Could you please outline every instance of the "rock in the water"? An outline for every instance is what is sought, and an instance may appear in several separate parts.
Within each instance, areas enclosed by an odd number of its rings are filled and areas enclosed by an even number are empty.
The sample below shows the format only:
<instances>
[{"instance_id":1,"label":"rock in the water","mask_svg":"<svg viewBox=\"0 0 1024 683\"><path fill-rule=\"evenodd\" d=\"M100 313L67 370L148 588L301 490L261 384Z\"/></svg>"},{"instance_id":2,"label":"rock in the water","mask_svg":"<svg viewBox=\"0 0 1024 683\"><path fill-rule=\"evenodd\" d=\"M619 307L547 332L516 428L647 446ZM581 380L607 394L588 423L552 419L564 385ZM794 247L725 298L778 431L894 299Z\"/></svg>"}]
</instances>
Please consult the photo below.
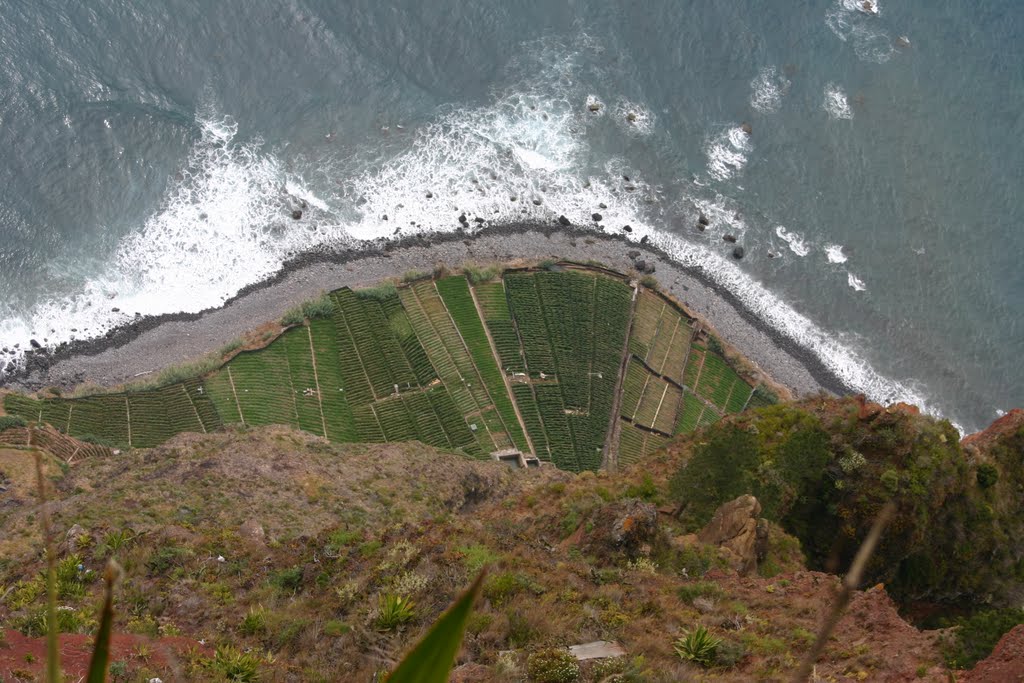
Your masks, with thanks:
<instances>
[{"instance_id":1,"label":"rock in the water","mask_svg":"<svg viewBox=\"0 0 1024 683\"><path fill-rule=\"evenodd\" d=\"M481 224L485 222L485 219L481 217L477 216L479 217L475 217L474 221L479 224Z\"/></svg>"},{"instance_id":2,"label":"rock in the water","mask_svg":"<svg viewBox=\"0 0 1024 683\"><path fill-rule=\"evenodd\" d=\"M596 102L591 102L588 106L589 111L594 112L594 113L599 112L601 108L600 104Z\"/></svg>"},{"instance_id":3,"label":"rock in the water","mask_svg":"<svg viewBox=\"0 0 1024 683\"><path fill-rule=\"evenodd\" d=\"M649 236L645 235L641 238L640 243L641 244L647 244L649 240Z\"/></svg>"},{"instance_id":4,"label":"rock in the water","mask_svg":"<svg viewBox=\"0 0 1024 683\"><path fill-rule=\"evenodd\" d=\"M725 234L722 239L726 242L729 243L736 243L737 241L737 237L731 234Z\"/></svg>"},{"instance_id":5,"label":"rock in the water","mask_svg":"<svg viewBox=\"0 0 1024 683\"><path fill-rule=\"evenodd\" d=\"M641 272L645 272L647 267L646 261L642 259L637 259L634 264L637 270Z\"/></svg>"},{"instance_id":6,"label":"rock in the water","mask_svg":"<svg viewBox=\"0 0 1024 683\"><path fill-rule=\"evenodd\" d=\"M301 219L303 215L303 211L300 209L294 209L291 213L291 217L295 220L299 220Z\"/></svg>"},{"instance_id":7,"label":"rock in the water","mask_svg":"<svg viewBox=\"0 0 1024 683\"><path fill-rule=\"evenodd\" d=\"M742 259L744 257L745 253L744 247L740 246L736 246L732 252L733 257L738 260Z\"/></svg>"},{"instance_id":8,"label":"rock in the water","mask_svg":"<svg viewBox=\"0 0 1024 683\"><path fill-rule=\"evenodd\" d=\"M533 204L539 206L542 204L542 200L538 198L534 198L532 201Z\"/></svg>"},{"instance_id":9,"label":"rock in the water","mask_svg":"<svg viewBox=\"0 0 1024 683\"><path fill-rule=\"evenodd\" d=\"M758 517L761 511L761 505L754 496L746 494L720 506L708 524L698 534L698 540L702 543L718 546L721 553L732 568L742 575L746 575L757 568L757 548L767 541L758 539ZM767 527L763 526L762 536L766 533Z\"/></svg>"},{"instance_id":10,"label":"rock in the water","mask_svg":"<svg viewBox=\"0 0 1024 683\"><path fill-rule=\"evenodd\" d=\"M433 193L429 191L427 191L425 196L429 199L433 198Z\"/></svg>"},{"instance_id":11,"label":"rock in the water","mask_svg":"<svg viewBox=\"0 0 1024 683\"><path fill-rule=\"evenodd\" d=\"M117 313L120 312L121 309L117 307L113 307L112 309L111 307L111 312Z\"/></svg>"},{"instance_id":12,"label":"rock in the water","mask_svg":"<svg viewBox=\"0 0 1024 683\"><path fill-rule=\"evenodd\" d=\"M750 123L744 122L741 127L744 133L748 135L752 135L752 127Z\"/></svg>"},{"instance_id":13,"label":"rock in the water","mask_svg":"<svg viewBox=\"0 0 1024 683\"><path fill-rule=\"evenodd\" d=\"M571 225L571 221L566 217L563 215L559 215L558 220L559 224L563 226L567 226Z\"/></svg>"},{"instance_id":14,"label":"rock in the water","mask_svg":"<svg viewBox=\"0 0 1024 683\"><path fill-rule=\"evenodd\" d=\"M703 233L706 229L706 225L699 223L695 226L698 231Z\"/></svg>"},{"instance_id":15,"label":"rock in the water","mask_svg":"<svg viewBox=\"0 0 1024 683\"><path fill-rule=\"evenodd\" d=\"M635 260L640 256L641 252L638 250L631 250L627 252L627 257L631 259L631 260Z\"/></svg>"},{"instance_id":16,"label":"rock in the water","mask_svg":"<svg viewBox=\"0 0 1024 683\"><path fill-rule=\"evenodd\" d=\"M607 205L604 203L599 203L598 207L603 210L606 209L607 209Z\"/></svg>"},{"instance_id":17,"label":"rock in the water","mask_svg":"<svg viewBox=\"0 0 1024 683\"><path fill-rule=\"evenodd\" d=\"M622 227L622 230L627 233L631 233L632 229L630 225L626 225Z\"/></svg>"},{"instance_id":18,"label":"rock in the water","mask_svg":"<svg viewBox=\"0 0 1024 683\"><path fill-rule=\"evenodd\" d=\"M700 213L698 220L699 225L708 226L710 222L708 218L704 213Z\"/></svg>"},{"instance_id":19,"label":"rock in the water","mask_svg":"<svg viewBox=\"0 0 1024 683\"><path fill-rule=\"evenodd\" d=\"M42 348L41 344L35 339L33 338L34 339L30 339L30 345L32 348L37 350Z\"/></svg>"},{"instance_id":20,"label":"rock in the water","mask_svg":"<svg viewBox=\"0 0 1024 683\"><path fill-rule=\"evenodd\" d=\"M603 218L603 216L599 213L593 213L592 216L592 220L595 222L600 222Z\"/></svg>"}]
</instances>

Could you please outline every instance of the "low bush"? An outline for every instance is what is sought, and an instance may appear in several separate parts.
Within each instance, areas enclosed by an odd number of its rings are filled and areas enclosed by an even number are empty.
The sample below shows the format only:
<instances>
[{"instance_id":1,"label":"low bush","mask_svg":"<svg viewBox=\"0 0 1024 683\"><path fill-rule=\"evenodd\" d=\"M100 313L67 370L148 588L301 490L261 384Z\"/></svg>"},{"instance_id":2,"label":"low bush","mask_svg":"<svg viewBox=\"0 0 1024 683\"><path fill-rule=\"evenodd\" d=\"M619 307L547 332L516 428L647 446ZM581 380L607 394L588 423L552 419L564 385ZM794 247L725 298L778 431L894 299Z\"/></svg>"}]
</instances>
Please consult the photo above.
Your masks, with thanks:
<instances>
[{"instance_id":1,"label":"low bush","mask_svg":"<svg viewBox=\"0 0 1024 683\"><path fill-rule=\"evenodd\" d=\"M0 432L10 428L26 426L26 421L20 416L4 415L0 417Z\"/></svg>"},{"instance_id":2,"label":"low bush","mask_svg":"<svg viewBox=\"0 0 1024 683\"><path fill-rule=\"evenodd\" d=\"M716 583L708 581L694 581L685 583L678 588L677 594L681 601L691 605L696 598L705 598L716 599L721 597L723 593L721 589Z\"/></svg>"},{"instance_id":3,"label":"low bush","mask_svg":"<svg viewBox=\"0 0 1024 683\"><path fill-rule=\"evenodd\" d=\"M579 680L581 672L580 667L576 659L568 650L560 648L546 648L531 653L527 660L527 673L530 680L540 683L572 683Z\"/></svg>"},{"instance_id":4,"label":"low bush","mask_svg":"<svg viewBox=\"0 0 1024 683\"><path fill-rule=\"evenodd\" d=\"M296 592L302 587L303 573L303 569L300 565L286 569L280 570L272 574L270 578L271 584L284 592Z\"/></svg>"},{"instance_id":5,"label":"low bush","mask_svg":"<svg viewBox=\"0 0 1024 683\"><path fill-rule=\"evenodd\" d=\"M990 609L981 611L969 616L946 620L941 625L945 627L956 627L952 641L948 642L943 649L943 654L950 668L970 669L979 661L987 657L1004 634L1019 624L1024 624L1024 609L1011 608L1009 609Z\"/></svg>"},{"instance_id":6,"label":"low bush","mask_svg":"<svg viewBox=\"0 0 1024 683\"><path fill-rule=\"evenodd\" d=\"M239 630L242 634L251 636L261 634L266 632L267 624L267 616L266 609L261 605L250 608L240 624Z\"/></svg>"}]
</instances>

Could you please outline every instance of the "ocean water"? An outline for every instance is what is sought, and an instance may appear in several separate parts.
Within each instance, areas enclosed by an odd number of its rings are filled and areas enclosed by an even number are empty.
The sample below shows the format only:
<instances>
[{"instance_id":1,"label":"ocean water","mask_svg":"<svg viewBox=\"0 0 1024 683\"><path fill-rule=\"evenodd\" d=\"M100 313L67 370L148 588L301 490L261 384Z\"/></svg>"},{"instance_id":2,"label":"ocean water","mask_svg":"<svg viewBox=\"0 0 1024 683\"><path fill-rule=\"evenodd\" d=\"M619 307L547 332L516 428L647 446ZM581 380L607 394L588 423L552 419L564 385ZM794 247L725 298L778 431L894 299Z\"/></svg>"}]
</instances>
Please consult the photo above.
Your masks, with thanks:
<instances>
[{"instance_id":1,"label":"ocean water","mask_svg":"<svg viewBox=\"0 0 1024 683\"><path fill-rule=\"evenodd\" d=\"M3 0L0 22L0 344L0 374L34 338L47 344L93 337L135 316L206 309L273 273L292 255L317 247L358 246L363 239L458 228L458 214L484 218L483 231L510 221L567 217L613 233L626 224L728 288L769 323L819 355L848 385L879 400L911 400L971 431L1024 401L1024 228L1024 5L1014 0L873 0L870 11L854 0L813 0L795 5L764 0L606 2L576 1L222 2L97 0L88 4ZM737 235L747 257L736 263L722 235ZM694 228L700 211L712 220L704 234Z\"/></svg>"}]
</instances>

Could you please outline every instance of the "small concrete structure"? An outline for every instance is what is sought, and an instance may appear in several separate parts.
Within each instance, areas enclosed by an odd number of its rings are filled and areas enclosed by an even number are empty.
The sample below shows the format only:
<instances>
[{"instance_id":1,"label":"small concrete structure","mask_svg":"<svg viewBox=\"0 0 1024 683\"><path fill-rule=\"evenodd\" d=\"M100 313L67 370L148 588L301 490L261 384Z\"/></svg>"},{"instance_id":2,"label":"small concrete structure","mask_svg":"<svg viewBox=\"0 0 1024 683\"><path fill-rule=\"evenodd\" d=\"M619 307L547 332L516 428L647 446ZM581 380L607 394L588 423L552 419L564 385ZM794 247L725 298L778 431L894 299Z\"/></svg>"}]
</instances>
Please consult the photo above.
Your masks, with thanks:
<instances>
[{"instance_id":1,"label":"small concrete structure","mask_svg":"<svg viewBox=\"0 0 1024 683\"><path fill-rule=\"evenodd\" d=\"M517 468L540 467L541 461L535 456L531 454L525 454L516 449L506 449L497 451L491 453L492 458L513 468Z\"/></svg>"},{"instance_id":2,"label":"small concrete structure","mask_svg":"<svg viewBox=\"0 0 1024 683\"><path fill-rule=\"evenodd\" d=\"M584 661L588 660L621 657L627 654L625 650L616 642L612 641L595 641L593 642L571 646L569 649L578 661Z\"/></svg>"}]
</instances>

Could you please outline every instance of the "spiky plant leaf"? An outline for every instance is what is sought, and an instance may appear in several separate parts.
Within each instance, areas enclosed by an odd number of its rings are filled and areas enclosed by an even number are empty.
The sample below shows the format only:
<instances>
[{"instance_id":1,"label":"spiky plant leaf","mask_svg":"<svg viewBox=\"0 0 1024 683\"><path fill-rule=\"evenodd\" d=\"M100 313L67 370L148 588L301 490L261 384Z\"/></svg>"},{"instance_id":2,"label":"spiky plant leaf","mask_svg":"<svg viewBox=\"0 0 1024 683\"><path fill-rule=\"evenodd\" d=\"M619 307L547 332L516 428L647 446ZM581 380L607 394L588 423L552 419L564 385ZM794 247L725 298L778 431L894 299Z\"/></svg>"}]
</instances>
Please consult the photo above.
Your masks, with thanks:
<instances>
[{"instance_id":1,"label":"spiky plant leaf","mask_svg":"<svg viewBox=\"0 0 1024 683\"><path fill-rule=\"evenodd\" d=\"M486 570L482 570L472 585L432 626L427 633L404 658L392 674L386 679L387 683L446 683L463 638L467 621L475 601L480 592Z\"/></svg>"}]
</instances>

